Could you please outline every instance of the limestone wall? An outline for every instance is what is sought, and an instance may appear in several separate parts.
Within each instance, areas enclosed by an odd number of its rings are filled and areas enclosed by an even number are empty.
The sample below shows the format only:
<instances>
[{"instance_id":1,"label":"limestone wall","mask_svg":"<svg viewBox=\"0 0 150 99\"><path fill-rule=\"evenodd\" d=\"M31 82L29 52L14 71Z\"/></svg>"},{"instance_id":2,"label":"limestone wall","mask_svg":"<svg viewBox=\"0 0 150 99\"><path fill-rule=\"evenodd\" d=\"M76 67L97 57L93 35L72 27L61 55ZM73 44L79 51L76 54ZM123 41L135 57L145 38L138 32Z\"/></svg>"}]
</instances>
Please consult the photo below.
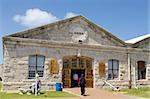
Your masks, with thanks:
<instances>
[{"instance_id":1,"label":"limestone wall","mask_svg":"<svg viewBox=\"0 0 150 99\"><path fill-rule=\"evenodd\" d=\"M133 47L139 48L143 48L150 49L150 37L148 38L134 44L133 43Z\"/></svg>"},{"instance_id":2,"label":"limestone wall","mask_svg":"<svg viewBox=\"0 0 150 99\"><path fill-rule=\"evenodd\" d=\"M44 26L27 31L24 32L14 36L16 37L25 38L29 38L34 39L54 41L63 42L73 42L72 35L73 37L73 28L80 27L82 28L82 31L80 32L87 32L88 36L85 42L89 44L94 44L107 45L105 44L112 46L125 46L122 40L120 43L120 41L112 36L106 31L102 29L98 28L92 24L83 19L77 18L78 19L70 20L50 25L51 26Z\"/></svg>"},{"instance_id":3,"label":"limestone wall","mask_svg":"<svg viewBox=\"0 0 150 99\"><path fill-rule=\"evenodd\" d=\"M4 65L0 64L0 81L2 78L2 70L3 66Z\"/></svg>"},{"instance_id":4,"label":"limestone wall","mask_svg":"<svg viewBox=\"0 0 150 99\"><path fill-rule=\"evenodd\" d=\"M108 60L111 59L118 59L119 61L119 78L118 78L114 80L110 80L111 83L116 86L127 87L128 85L128 67L128 61L126 49L122 48L107 48L91 46L90 45L89 49L87 45L76 46L78 45L71 45L61 46L57 44L53 45L47 44L42 44L28 43L17 41L8 41L4 42L4 67L3 72L4 70L3 85L3 90L6 91L16 91L18 88L23 87L29 87L34 81L34 79L28 79L28 59L29 55L44 55L45 57L44 77L40 78L42 81L42 89L47 90L54 89L55 87L55 83L58 82L62 82L62 60L64 56L77 55L79 47L80 49L80 53L82 56L86 56L90 57L94 59L93 64L93 71L94 87L102 87L103 83L102 79L99 78L98 69L98 63L102 61L103 62L105 62L106 66L106 74L107 76ZM149 56L147 51L145 52L140 50L138 51L137 49L137 52L131 52L132 67L132 71L137 65L136 64L137 60L142 60L146 61L147 65L147 71L150 71L149 69L150 65L150 61L147 56ZM53 58L54 58L58 60L59 68L60 66L59 73L57 74L50 74L49 71L48 67L49 61ZM141 84L148 85L150 76L150 73L147 73L147 79L143 81L138 82L136 79L137 72L132 72L132 81L136 80L136 81L139 85Z\"/></svg>"}]
</instances>

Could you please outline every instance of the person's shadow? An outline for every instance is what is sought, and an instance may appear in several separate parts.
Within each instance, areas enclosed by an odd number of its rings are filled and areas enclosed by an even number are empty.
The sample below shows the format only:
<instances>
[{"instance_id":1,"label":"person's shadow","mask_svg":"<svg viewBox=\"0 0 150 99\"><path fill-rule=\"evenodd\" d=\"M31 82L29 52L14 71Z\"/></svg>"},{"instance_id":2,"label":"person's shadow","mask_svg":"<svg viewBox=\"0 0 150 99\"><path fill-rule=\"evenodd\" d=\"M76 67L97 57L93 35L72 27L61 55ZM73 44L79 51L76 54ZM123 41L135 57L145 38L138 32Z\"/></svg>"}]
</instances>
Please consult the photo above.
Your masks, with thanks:
<instances>
[{"instance_id":1,"label":"person's shadow","mask_svg":"<svg viewBox=\"0 0 150 99\"><path fill-rule=\"evenodd\" d=\"M82 96L91 96L89 94L85 94Z\"/></svg>"}]
</instances>

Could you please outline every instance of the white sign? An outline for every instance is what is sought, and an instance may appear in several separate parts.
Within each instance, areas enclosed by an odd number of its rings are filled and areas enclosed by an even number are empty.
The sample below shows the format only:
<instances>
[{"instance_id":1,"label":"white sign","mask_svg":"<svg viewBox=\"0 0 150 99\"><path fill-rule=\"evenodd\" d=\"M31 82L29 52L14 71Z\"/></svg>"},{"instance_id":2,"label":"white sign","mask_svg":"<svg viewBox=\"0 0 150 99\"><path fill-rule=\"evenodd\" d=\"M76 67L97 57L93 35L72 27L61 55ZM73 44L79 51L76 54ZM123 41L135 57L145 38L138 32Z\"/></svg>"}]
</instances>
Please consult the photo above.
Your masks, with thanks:
<instances>
[{"instance_id":1,"label":"white sign","mask_svg":"<svg viewBox=\"0 0 150 99\"><path fill-rule=\"evenodd\" d=\"M80 25L76 24L74 26L73 24L70 28L70 33L72 33L72 40L75 42L82 42L86 40L88 36L87 30L86 32Z\"/></svg>"}]
</instances>

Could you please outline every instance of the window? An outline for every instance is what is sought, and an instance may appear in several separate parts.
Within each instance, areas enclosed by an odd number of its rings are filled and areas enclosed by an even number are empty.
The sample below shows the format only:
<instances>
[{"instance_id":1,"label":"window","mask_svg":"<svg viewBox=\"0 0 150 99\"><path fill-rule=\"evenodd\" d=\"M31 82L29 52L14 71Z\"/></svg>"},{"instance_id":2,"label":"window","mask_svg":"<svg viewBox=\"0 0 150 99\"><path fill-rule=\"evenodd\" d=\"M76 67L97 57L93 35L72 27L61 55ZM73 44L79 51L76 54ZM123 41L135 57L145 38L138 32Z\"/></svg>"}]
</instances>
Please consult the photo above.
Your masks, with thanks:
<instances>
[{"instance_id":1,"label":"window","mask_svg":"<svg viewBox=\"0 0 150 99\"><path fill-rule=\"evenodd\" d=\"M86 67L92 69L92 60L91 59L87 59L86 62Z\"/></svg>"},{"instance_id":2,"label":"window","mask_svg":"<svg viewBox=\"0 0 150 99\"><path fill-rule=\"evenodd\" d=\"M146 77L146 71L145 62L143 61L139 61L137 62L138 64L138 79L145 79Z\"/></svg>"},{"instance_id":3,"label":"window","mask_svg":"<svg viewBox=\"0 0 150 99\"><path fill-rule=\"evenodd\" d=\"M36 71L38 73L39 77L43 77L44 70L45 58L44 56L40 55L32 55L30 56L29 57L29 78L31 78L35 77Z\"/></svg>"},{"instance_id":4,"label":"window","mask_svg":"<svg viewBox=\"0 0 150 99\"><path fill-rule=\"evenodd\" d=\"M72 68L76 68L77 66L77 61L78 63L77 58L74 59L72 59Z\"/></svg>"},{"instance_id":5,"label":"window","mask_svg":"<svg viewBox=\"0 0 150 99\"><path fill-rule=\"evenodd\" d=\"M84 59L83 58L79 58L79 66L80 68L84 68L85 62L84 64Z\"/></svg>"},{"instance_id":6,"label":"window","mask_svg":"<svg viewBox=\"0 0 150 99\"><path fill-rule=\"evenodd\" d=\"M63 62L63 68L69 68L70 63L69 59L64 59Z\"/></svg>"},{"instance_id":7,"label":"window","mask_svg":"<svg viewBox=\"0 0 150 99\"><path fill-rule=\"evenodd\" d=\"M118 78L119 70L119 61L117 60L112 59L108 61L108 79L110 80L111 79Z\"/></svg>"}]
</instances>

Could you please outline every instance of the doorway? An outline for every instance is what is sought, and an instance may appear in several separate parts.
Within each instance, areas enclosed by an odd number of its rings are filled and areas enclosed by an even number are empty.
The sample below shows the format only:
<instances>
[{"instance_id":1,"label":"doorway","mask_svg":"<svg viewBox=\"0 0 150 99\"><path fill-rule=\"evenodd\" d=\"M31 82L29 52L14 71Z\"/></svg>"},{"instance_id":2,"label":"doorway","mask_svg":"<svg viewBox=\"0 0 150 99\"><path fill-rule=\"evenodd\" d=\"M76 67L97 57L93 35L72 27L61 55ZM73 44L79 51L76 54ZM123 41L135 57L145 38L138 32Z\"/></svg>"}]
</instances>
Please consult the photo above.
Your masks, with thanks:
<instances>
[{"instance_id":1,"label":"doorway","mask_svg":"<svg viewBox=\"0 0 150 99\"><path fill-rule=\"evenodd\" d=\"M93 72L92 65L93 59L89 57L81 56L80 57L76 56L66 56L63 58L63 62L62 77L63 87L66 88L78 87L78 80L81 74L83 73L85 77L86 87L88 87L92 88L93 86Z\"/></svg>"},{"instance_id":2,"label":"doorway","mask_svg":"<svg viewBox=\"0 0 150 99\"><path fill-rule=\"evenodd\" d=\"M71 85L72 89L74 87L79 87L79 79L81 76L81 74L84 74L85 76L85 70L83 69L84 70L78 69L72 69L71 72Z\"/></svg>"}]
</instances>

